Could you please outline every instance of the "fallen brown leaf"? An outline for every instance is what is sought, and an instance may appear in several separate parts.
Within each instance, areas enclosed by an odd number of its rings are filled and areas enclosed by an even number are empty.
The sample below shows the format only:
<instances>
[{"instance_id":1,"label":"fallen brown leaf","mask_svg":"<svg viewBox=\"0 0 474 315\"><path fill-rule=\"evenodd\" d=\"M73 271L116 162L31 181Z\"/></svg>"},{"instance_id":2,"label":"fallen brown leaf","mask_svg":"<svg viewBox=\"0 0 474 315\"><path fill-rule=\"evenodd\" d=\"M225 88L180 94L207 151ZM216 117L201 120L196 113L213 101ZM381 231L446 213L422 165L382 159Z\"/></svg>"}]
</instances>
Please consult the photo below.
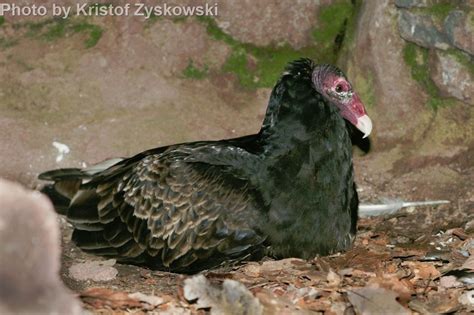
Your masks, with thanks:
<instances>
[{"instance_id":1,"label":"fallen brown leaf","mask_svg":"<svg viewBox=\"0 0 474 315\"><path fill-rule=\"evenodd\" d=\"M462 286L463 284L457 280L457 277L452 275L448 275L450 276L444 276L440 278L440 286L444 288L453 288Z\"/></svg>"},{"instance_id":2,"label":"fallen brown leaf","mask_svg":"<svg viewBox=\"0 0 474 315\"><path fill-rule=\"evenodd\" d=\"M379 276L375 278L370 279L368 283L369 286L385 288L386 289L395 292L398 296L398 301L404 305L408 305L407 304L411 298L412 294L415 294L412 283L404 279L400 280L396 275L390 274L385 275Z\"/></svg>"},{"instance_id":3,"label":"fallen brown leaf","mask_svg":"<svg viewBox=\"0 0 474 315\"><path fill-rule=\"evenodd\" d=\"M341 276L336 273L332 270L329 270L328 274L327 275L327 281L329 286L336 287L340 285L342 281Z\"/></svg>"},{"instance_id":4,"label":"fallen brown leaf","mask_svg":"<svg viewBox=\"0 0 474 315\"><path fill-rule=\"evenodd\" d=\"M418 299L414 300L409 303L409 307L414 310L421 313L426 314L442 313L442 314L454 312L460 308L460 304L458 300L460 296L460 290L450 290L442 292L431 292L428 295L428 300L424 301Z\"/></svg>"},{"instance_id":5,"label":"fallen brown leaf","mask_svg":"<svg viewBox=\"0 0 474 315\"><path fill-rule=\"evenodd\" d=\"M356 288L347 292L349 300L358 314L370 315L375 314L409 314L411 313L396 301L398 295L394 292L383 288L373 287L365 287L363 288Z\"/></svg>"},{"instance_id":6,"label":"fallen brown leaf","mask_svg":"<svg viewBox=\"0 0 474 315\"><path fill-rule=\"evenodd\" d=\"M151 295L147 295L140 292L136 292L128 295L130 298L135 299L141 302L142 302L142 306L144 309L151 310L164 303L164 299L160 297Z\"/></svg>"},{"instance_id":7,"label":"fallen brown leaf","mask_svg":"<svg viewBox=\"0 0 474 315\"><path fill-rule=\"evenodd\" d=\"M420 279L426 280L438 278L441 274L439 270L430 262L407 261L406 261L402 263L402 266L407 266L412 270L415 275L415 278Z\"/></svg>"},{"instance_id":8,"label":"fallen brown leaf","mask_svg":"<svg viewBox=\"0 0 474 315\"><path fill-rule=\"evenodd\" d=\"M142 304L139 300L131 297L129 295L127 292L115 291L110 289L102 288L90 288L80 294L80 297L83 302L95 308L109 308L116 309L137 308L141 308Z\"/></svg>"},{"instance_id":9,"label":"fallen brown leaf","mask_svg":"<svg viewBox=\"0 0 474 315\"><path fill-rule=\"evenodd\" d=\"M460 240L466 240L470 236L465 233L464 229L460 228L454 228L446 231L446 234L451 235L457 236Z\"/></svg>"},{"instance_id":10,"label":"fallen brown leaf","mask_svg":"<svg viewBox=\"0 0 474 315\"><path fill-rule=\"evenodd\" d=\"M470 272L474 272L474 255L471 255L463 264L460 269L464 269L469 271Z\"/></svg>"},{"instance_id":11,"label":"fallen brown leaf","mask_svg":"<svg viewBox=\"0 0 474 315\"><path fill-rule=\"evenodd\" d=\"M283 297L278 297L268 290L264 289L260 289L256 294L256 296L264 307L264 314L273 315L285 315L289 314L300 315L313 315L317 313L304 309L295 305L287 299Z\"/></svg>"}]
</instances>

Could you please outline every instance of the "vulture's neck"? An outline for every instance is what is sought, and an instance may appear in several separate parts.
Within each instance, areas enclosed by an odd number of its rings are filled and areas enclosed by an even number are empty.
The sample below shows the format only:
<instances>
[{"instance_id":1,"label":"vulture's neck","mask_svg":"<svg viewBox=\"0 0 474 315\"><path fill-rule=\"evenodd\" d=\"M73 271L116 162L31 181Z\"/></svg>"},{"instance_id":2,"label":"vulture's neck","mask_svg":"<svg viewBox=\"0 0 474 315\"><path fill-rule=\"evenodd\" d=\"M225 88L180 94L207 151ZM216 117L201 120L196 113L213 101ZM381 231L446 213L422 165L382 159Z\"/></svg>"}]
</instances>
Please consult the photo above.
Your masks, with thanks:
<instances>
[{"instance_id":1,"label":"vulture's neck","mask_svg":"<svg viewBox=\"0 0 474 315\"><path fill-rule=\"evenodd\" d=\"M292 203L296 197L305 201L300 210L315 208L320 201L307 194L317 191L323 194L339 196L348 185L352 185L353 176L352 163L352 148L345 122L335 106L326 102L325 100L313 98L305 101L313 102L312 106L304 106L311 109L312 113L289 113L278 120L273 117L272 124L264 124L261 134L263 179L263 186L268 188L266 195L271 199L282 192L293 191L293 194L288 196L287 202ZM301 104L293 102L291 106L298 106Z\"/></svg>"},{"instance_id":2,"label":"vulture's neck","mask_svg":"<svg viewBox=\"0 0 474 315\"><path fill-rule=\"evenodd\" d=\"M312 113L295 113L289 114L281 118L275 113L269 111L266 115L263 126L260 132L260 141L264 159L270 165L289 158L298 160L299 159L310 158L310 154L329 155L338 156L337 148L352 147L346 143L349 138L344 120L340 115L336 107L324 100L321 95L320 99L312 97L301 100L292 99L288 100L277 98L273 98L270 102L283 102L291 105L290 106L311 108ZM311 106L300 104L306 102L312 103ZM313 160L313 164L319 161ZM342 146L340 142L345 142Z\"/></svg>"}]
</instances>

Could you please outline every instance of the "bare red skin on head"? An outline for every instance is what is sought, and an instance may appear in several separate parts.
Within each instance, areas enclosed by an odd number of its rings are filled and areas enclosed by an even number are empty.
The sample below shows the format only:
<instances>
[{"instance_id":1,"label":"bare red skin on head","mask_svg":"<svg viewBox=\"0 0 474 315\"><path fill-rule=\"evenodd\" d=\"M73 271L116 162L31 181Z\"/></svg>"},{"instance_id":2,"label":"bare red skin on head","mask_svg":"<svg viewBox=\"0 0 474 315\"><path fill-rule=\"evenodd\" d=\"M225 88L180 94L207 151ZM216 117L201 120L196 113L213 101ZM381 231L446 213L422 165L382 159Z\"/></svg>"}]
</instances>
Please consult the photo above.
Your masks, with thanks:
<instances>
[{"instance_id":1,"label":"bare red skin on head","mask_svg":"<svg viewBox=\"0 0 474 315\"><path fill-rule=\"evenodd\" d=\"M341 77L333 75L332 75L328 78L329 84L330 85L326 87L329 88L334 88L335 90L338 88L343 92L349 92L352 88L349 82L345 79Z\"/></svg>"},{"instance_id":2,"label":"bare red skin on head","mask_svg":"<svg viewBox=\"0 0 474 315\"><path fill-rule=\"evenodd\" d=\"M330 73L324 79L322 86L323 94L335 105L339 108L342 116L354 125L357 125L357 119L365 115L366 115L366 110L360 98L357 93L353 92L351 84L343 77Z\"/></svg>"}]
</instances>

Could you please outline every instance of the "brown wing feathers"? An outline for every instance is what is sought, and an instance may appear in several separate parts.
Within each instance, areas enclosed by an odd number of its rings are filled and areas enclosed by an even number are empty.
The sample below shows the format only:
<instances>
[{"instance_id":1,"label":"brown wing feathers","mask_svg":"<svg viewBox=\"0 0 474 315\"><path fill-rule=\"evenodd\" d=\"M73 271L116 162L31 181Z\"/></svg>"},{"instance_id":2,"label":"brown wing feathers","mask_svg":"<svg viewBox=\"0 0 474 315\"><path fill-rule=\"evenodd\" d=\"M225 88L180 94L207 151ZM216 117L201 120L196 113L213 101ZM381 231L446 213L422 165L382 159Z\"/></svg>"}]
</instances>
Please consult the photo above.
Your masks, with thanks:
<instances>
[{"instance_id":1,"label":"brown wing feathers","mask_svg":"<svg viewBox=\"0 0 474 315\"><path fill-rule=\"evenodd\" d=\"M227 175L219 175L218 166L183 161L192 152L188 150L170 151L146 156L129 164L125 161L94 177L75 195L68 210L68 217L76 229L73 234L73 240L83 249L97 254L115 256L119 259L134 261L146 259L154 265L174 269L184 268L192 263L201 261L208 263L207 259L214 257L218 264L219 258L244 252L252 247L258 247L265 240L250 226L233 221L246 219L245 213L256 213L245 184L233 188L228 185Z\"/></svg>"}]
</instances>

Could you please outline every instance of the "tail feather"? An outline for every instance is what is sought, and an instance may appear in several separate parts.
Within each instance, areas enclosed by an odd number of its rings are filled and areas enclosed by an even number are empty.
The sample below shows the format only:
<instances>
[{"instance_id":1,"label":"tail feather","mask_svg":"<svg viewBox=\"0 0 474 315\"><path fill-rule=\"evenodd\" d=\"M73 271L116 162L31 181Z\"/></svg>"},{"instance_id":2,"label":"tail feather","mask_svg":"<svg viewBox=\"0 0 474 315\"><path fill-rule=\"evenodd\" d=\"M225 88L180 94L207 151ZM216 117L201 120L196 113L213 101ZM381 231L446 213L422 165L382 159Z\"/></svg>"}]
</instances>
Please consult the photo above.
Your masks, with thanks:
<instances>
[{"instance_id":1,"label":"tail feather","mask_svg":"<svg viewBox=\"0 0 474 315\"><path fill-rule=\"evenodd\" d=\"M86 177L89 175L83 173L81 169L77 168L63 168L61 169L57 169L44 172L38 175L38 178L41 180L56 181L65 179L76 178L76 179Z\"/></svg>"},{"instance_id":2,"label":"tail feather","mask_svg":"<svg viewBox=\"0 0 474 315\"><path fill-rule=\"evenodd\" d=\"M57 213L64 215L66 215L70 203L70 199L66 197L60 193L55 189L55 184L46 184L41 190L41 192L49 197L53 204Z\"/></svg>"},{"instance_id":3,"label":"tail feather","mask_svg":"<svg viewBox=\"0 0 474 315\"><path fill-rule=\"evenodd\" d=\"M74 229L71 240L79 247L84 250L88 250L107 249L111 247L106 239L104 239L102 231L85 231Z\"/></svg>"},{"instance_id":4,"label":"tail feather","mask_svg":"<svg viewBox=\"0 0 474 315\"><path fill-rule=\"evenodd\" d=\"M103 231L105 227L102 223L74 223L74 228L79 230L88 231Z\"/></svg>"},{"instance_id":5,"label":"tail feather","mask_svg":"<svg viewBox=\"0 0 474 315\"><path fill-rule=\"evenodd\" d=\"M80 190L74 197L71 201L67 214L68 220L72 222L73 224L78 223L83 223L92 224L101 222L98 214L97 205L100 199L95 190Z\"/></svg>"},{"instance_id":6,"label":"tail feather","mask_svg":"<svg viewBox=\"0 0 474 315\"><path fill-rule=\"evenodd\" d=\"M83 169L77 168L65 168L52 170L44 172L38 175L39 180L53 181L55 183L45 185L41 191L49 197L53 203L58 213L62 214L66 214L67 209L70 205L72 200L77 198L77 195L80 189L84 188L83 184L90 180L94 175L103 171L122 161L122 158L113 158L99 163Z\"/></svg>"},{"instance_id":7,"label":"tail feather","mask_svg":"<svg viewBox=\"0 0 474 315\"><path fill-rule=\"evenodd\" d=\"M66 214L68 208L71 200L78 191L84 176L79 168L70 168L66 169L60 169L44 172L37 177L42 180L54 181L54 183L45 185L40 191L49 197L58 213L62 214Z\"/></svg>"}]
</instances>

